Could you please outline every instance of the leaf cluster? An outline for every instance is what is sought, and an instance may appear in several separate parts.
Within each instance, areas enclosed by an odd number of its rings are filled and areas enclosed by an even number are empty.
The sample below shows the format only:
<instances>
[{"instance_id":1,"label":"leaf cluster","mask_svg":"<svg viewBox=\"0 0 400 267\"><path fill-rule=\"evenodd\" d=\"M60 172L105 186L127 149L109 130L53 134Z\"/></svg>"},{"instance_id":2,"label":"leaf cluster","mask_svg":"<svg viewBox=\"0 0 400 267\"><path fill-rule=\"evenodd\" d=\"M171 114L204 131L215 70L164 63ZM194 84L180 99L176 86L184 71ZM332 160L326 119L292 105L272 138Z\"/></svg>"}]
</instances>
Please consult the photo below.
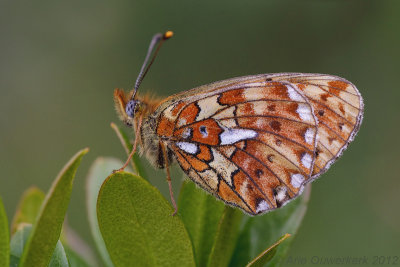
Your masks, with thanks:
<instances>
[{"instance_id":1,"label":"leaf cluster","mask_svg":"<svg viewBox=\"0 0 400 267\"><path fill-rule=\"evenodd\" d=\"M262 216L250 217L239 210L225 205L187 180L183 182L178 199L178 214L174 217L172 207L162 194L144 178L146 174L137 156L133 157L132 166L136 174L129 172L110 173L122 165L121 161L111 158L98 158L93 164L87 177L87 212L91 231L100 260L95 254L66 223L65 219L76 171L82 158L89 151L85 149L76 154L59 173L47 194L34 187L29 188L22 197L10 227L0 197L0 266L192 266L278 266L287 253L292 237L296 232L305 213L310 189L308 187L303 195L283 208ZM127 152L131 149L128 138L114 123L112 126Z\"/></svg>"}]
</instances>

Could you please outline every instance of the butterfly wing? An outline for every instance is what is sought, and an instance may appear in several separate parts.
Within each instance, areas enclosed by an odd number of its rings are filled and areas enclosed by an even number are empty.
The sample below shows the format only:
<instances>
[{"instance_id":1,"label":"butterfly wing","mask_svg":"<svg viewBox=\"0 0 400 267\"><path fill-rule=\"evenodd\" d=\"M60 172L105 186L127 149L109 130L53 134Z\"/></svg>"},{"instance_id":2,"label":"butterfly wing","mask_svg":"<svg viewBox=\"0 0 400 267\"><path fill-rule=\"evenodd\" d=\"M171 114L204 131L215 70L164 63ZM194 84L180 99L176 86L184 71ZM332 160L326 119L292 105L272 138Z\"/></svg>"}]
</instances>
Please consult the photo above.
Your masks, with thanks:
<instances>
[{"instance_id":1,"label":"butterfly wing","mask_svg":"<svg viewBox=\"0 0 400 267\"><path fill-rule=\"evenodd\" d=\"M340 77L317 74L307 74L291 73L289 74L282 74L274 75L273 80L280 81L288 81L301 91L303 92L313 107L314 113L318 120L318 139L316 151L316 159L313 171L313 180L325 172L337 159L347 147L349 143L353 140L359 129L363 118L363 100L357 88L350 82Z\"/></svg>"},{"instance_id":2,"label":"butterfly wing","mask_svg":"<svg viewBox=\"0 0 400 267\"><path fill-rule=\"evenodd\" d=\"M296 77L296 74L286 74L286 76L260 75L235 78L200 87L171 97L159 105L158 112L157 134L173 152L179 164L189 177L201 187L227 203L241 208L248 213L253 215L266 212L281 206L301 193L304 185L325 168L321 165L315 170L317 157L322 153L317 150L320 142L317 137L320 131L314 103L299 84L304 84L304 80L289 80ZM327 165L328 161L320 163Z\"/></svg>"}]
</instances>

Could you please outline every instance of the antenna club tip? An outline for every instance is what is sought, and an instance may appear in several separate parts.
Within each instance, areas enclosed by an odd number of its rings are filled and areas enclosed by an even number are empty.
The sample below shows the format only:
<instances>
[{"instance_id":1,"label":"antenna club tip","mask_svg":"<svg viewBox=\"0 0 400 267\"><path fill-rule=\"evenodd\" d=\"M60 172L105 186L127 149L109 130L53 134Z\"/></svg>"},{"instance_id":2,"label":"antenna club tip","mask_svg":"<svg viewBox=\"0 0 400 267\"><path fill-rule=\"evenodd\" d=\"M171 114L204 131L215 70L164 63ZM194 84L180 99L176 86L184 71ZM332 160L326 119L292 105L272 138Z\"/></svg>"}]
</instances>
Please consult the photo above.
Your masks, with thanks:
<instances>
[{"instance_id":1,"label":"antenna club tip","mask_svg":"<svg viewBox=\"0 0 400 267\"><path fill-rule=\"evenodd\" d=\"M171 38L172 37L174 33L172 31L169 31L165 32L163 37L165 40Z\"/></svg>"}]
</instances>

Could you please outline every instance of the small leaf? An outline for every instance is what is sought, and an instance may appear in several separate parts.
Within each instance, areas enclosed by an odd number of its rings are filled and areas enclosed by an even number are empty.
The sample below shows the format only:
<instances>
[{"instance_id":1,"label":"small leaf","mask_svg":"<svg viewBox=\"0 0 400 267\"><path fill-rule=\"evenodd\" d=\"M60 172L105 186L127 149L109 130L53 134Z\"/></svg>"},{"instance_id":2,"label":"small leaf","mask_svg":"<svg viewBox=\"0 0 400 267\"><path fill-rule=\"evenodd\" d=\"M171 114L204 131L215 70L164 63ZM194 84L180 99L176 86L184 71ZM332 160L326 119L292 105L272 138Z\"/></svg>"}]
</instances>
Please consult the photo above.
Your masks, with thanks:
<instances>
[{"instance_id":1,"label":"small leaf","mask_svg":"<svg viewBox=\"0 0 400 267\"><path fill-rule=\"evenodd\" d=\"M20 260L21 255L22 255L25 244L28 238L32 228L32 225L28 224L20 224L16 232L13 236L10 243L10 266L14 267L18 266L18 264Z\"/></svg>"},{"instance_id":2,"label":"small leaf","mask_svg":"<svg viewBox=\"0 0 400 267\"><path fill-rule=\"evenodd\" d=\"M77 153L65 166L61 171L56 179L53 183L45 199L37 219L33 227L32 232L28 240L21 257L20 266L46 266L50 263L51 257L60 236L62 226L69 202L72 186L76 171L80 163L82 158L88 151L88 149L84 149Z\"/></svg>"},{"instance_id":3,"label":"small leaf","mask_svg":"<svg viewBox=\"0 0 400 267\"><path fill-rule=\"evenodd\" d=\"M286 233L293 235L295 235L298 229L306 211L310 193L311 185L307 185L302 195L297 198L283 207L264 215L252 217L246 217L242 224L243 226L231 261L230 266L244 266L263 251L264 251L266 247L273 243ZM280 261L286 254L293 239L293 237L277 247L277 250L274 256L265 266L278 266Z\"/></svg>"},{"instance_id":4,"label":"small leaf","mask_svg":"<svg viewBox=\"0 0 400 267\"><path fill-rule=\"evenodd\" d=\"M58 241L56 245L56 247L51 258L50 262L48 266L51 267L61 267L66 266L64 267L69 267L69 263L67 258L66 253L61 242L62 241Z\"/></svg>"},{"instance_id":5,"label":"small leaf","mask_svg":"<svg viewBox=\"0 0 400 267\"><path fill-rule=\"evenodd\" d=\"M193 252L188 234L179 216L171 216L173 209L159 191L141 177L124 172L114 174L107 178L101 188L98 200L97 207L99 226L110 256L115 266L131 266L134 262L135 266L195 266Z\"/></svg>"},{"instance_id":6,"label":"small leaf","mask_svg":"<svg viewBox=\"0 0 400 267\"><path fill-rule=\"evenodd\" d=\"M34 223L39 212L44 199L45 195L41 190L36 187L31 187L26 190L20 200L16 213L15 213L11 228L11 234L15 233L19 224L24 223L32 224Z\"/></svg>"},{"instance_id":7,"label":"small leaf","mask_svg":"<svg viewBox=\"0 0 400 267\"><path fill-rule=\"evenodd\" d=\"M128 156L129 156L132 150L133 146L130 141L128 135L119 127L114 123L110 123L112 128L116 133L127 155ZM136 173L143 178L147 180L147 176L144 169L140 163L140 161L139 157L137 153L135 153L132 158L131 161L132 166ZM123 166L120 166L116 169L118 169Z\"/></svg>"},{"instance_id":8,"label":"small leaf","mask_svg":"<svg viewBox=\"0 0 400 267\"><path fill-rule=\"evenodd\" d=\"M196 184L188 180L184 181L180 192L178 204L179 209L178 211L183 221L191 239L194 249L197 266L206 266L214 241L218 228L218 223L220 220L224 210L224 203L215 199L215 197L206 193L195 185Z\"/></svg>"},{"instance_id":9,"label":"small leaf","mask_svg":"<svg viewBox=\"0 0 400 267\"><path fill-rule=\"evenodd\" d=\"M277 251L277 247L285 240L290 237L290 234L286 234L282 237L275 243L271 246L265 250L259 255L249 263L245 266L247 267L251 267L250 266L254 267L263 266L272 259L275 255Z\"/></svg>"},{"instance_id":10,"label":"small leaf","mask_svg":"<svg viewBox=\"0 0 400 267\"><path fill-rule=\"evenodd\" d=\"M239 228L243 212L238 209L229 206L225 206L225 208L222 217L219 222L217 233L211 252L209 257L208 266L228 266L230 260L232 256L238 236L239 232Z\"/></svg>"},{"instance_id":11,"label":"small leaf","mask_svg":"<svg viewBox=\"0 0 400 267\"><path fill-rule=\"evenodd\" d=\"M9 255L10 251L9 242L9 237L8 220L3 204L1 197L0 200L0 266L9 266L10 257Z\"/></svg>"},{"instance_id":12,"label":"small leaf","mask_svg":"<svg viewBox=\"0 0 400 267\"><path fill-rule=\"evenodd\" d=\"M19 226L11 241L10 245L11 249L10 253L11 257L10 267L14 267L18 266L19 261L22 254L27 241L32 231L32 225L23 223L19 225ZM58 241L52 253L49 265L47 266L67 267L69 266L64 249L60 241Z\"/></svg>"},{"instance_id":13,"label":"small leaf","mask_svg":"<svg viewBox=\"0 0 400 267\"><path fill-rule=\"evenodd\" d=\"M100 231L97 219L97 214L96 210L97 200L101 186L106 178L108 176L115 170L121 167L124 164L119 160L111 158L98 158L92 165L89 171L87 179L86 186L87 206L89 222L92 234L94 240L100 255L105 265L110 267L113 266L109 255L104 243L104 241Z\"/></svg>"}]
</instances>

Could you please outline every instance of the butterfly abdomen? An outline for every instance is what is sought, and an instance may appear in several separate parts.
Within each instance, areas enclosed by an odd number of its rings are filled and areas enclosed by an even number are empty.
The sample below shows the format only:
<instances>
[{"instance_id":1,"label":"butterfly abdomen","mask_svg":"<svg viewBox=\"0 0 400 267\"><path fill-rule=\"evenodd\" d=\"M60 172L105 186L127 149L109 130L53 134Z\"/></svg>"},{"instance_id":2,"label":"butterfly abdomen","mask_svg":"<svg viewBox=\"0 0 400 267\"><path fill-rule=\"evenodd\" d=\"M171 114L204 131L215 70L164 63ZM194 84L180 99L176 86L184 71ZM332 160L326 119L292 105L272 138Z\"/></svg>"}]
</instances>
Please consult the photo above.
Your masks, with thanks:
<instances>
[{"instance_id":1,"label":"butterfly abdomen","mask_svg":"<svg viewBox=\"0 0 400 267\"><path fill-rule=\"evenodd\" d=\"M154 116L149 116L148 118L143 120L141 130L141 138L142 144L141 142L143 152L149 161L154 167L162 169L166 167L166 163L164 157L161 145L162 145L161 141L159 137L156 133L157 121ZM173 154L168 147L165 147L168 157L168 165L170 165L174 160Z\"/></svg>"}]
</instances>

